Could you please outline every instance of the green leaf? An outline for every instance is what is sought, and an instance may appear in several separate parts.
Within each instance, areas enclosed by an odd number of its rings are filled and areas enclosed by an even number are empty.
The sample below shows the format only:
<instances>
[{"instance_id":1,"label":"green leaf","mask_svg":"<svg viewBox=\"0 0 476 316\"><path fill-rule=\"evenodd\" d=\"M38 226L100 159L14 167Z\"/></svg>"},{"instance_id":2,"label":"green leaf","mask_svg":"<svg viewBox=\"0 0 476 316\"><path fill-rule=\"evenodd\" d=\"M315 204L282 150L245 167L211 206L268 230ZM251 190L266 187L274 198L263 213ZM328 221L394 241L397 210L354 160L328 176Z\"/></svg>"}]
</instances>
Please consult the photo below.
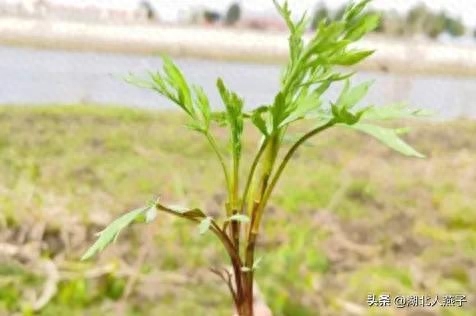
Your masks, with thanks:
<instances>
[{"instance_id":1,"label":"green leaf","mask_svg":"<svg viewBox=\"0 0 476 316\"><path fill-rule=\"evenodd\" d=\"M149 209L151 207L144 207L142 208L136 209L125 214L115 220L110 224L103 230L97 234L98 238L95 243L91 246L81 258L81 260L86 260L90 258L96 254L96 253L101 251L112 242L115 240L121 231L123 229L128 226L137 218Z\"/></svg>"},{"instance_id":2,"label":"green leaf","mask_svg":"<svg viewBox=\"0 0 476 316\"><path fill-rule=\"evenodd\" d=\"M276 130L284 119L285 119L286 105L285 98L281 92L279 92L276 96L273 104L270 110L272 118L272 124L273 130Z\"/></svg>"},{"instance_id":3,"label":"green leaf","mask_svg":"<svg viewBox=\"0 0 476 316\"><path fill-rule=\"evenodd\" d=\"M215 122L221 127L223 127L227 125L227 116L226 112L222 111L218 111L216 112L212 112L211 115L211 120Z\"/></svg>"},{"instance_id":4,"label":"green leaf","mask_svg":"<svg viewBox=\"0 0 476 316\"><path fill-rule=\"evenodd\" d=\"M358 85L354 87L350 88L350 81L346 79L345 85L336 103L338 107L348 108L352 108L360 101L364 98L367 93L369 88L373 83L373 81L365 82Z\"/></svg>"},{"instance_id":5,"label":"green leaf","mask_svg":"<svg viewBox=\"0 0 476 316\"><path fill-rule=\"evenodd\" d=\"M269 135L268 127L266 121L262 116L264 114L268 112L270 107L266 106L262 106L252 111L251 116L251 120L254 125L259 129L262 134L266 136Z\"/></svg>"},{"instance_id":6,"label":"green leaf","mask_svg":"<svg viewBox=\"0 0 476 316\"><path fill-rule=\"evenodd\" d=\"M289 30L293 31L294 29L294 24L292 21L291 16L291 12L289 8L287 0L283 2L285 3L281 6L277 0L273 0L275 7L279 13L284 19L286 23Z\"/></svg>"},{"instance_id":7,"label":"green leaf","mask_svg":"<svg viewBox=\"0 0 476 316\"><path fill-rule=\"evenodd\" d=\"M212 223L212 218L210 217L205 217L200 223L198 227L199 233L202 235L209 230L210 227Z\"/></svg>"},{"instance_id":8,"label":"green leaf","mask_svg":"<svg viewBox=\"0 0 476 316\"><path fill-rule=\"evenodd\" d=\"M346 107L342 107L332 104L331 108L333 116L334 119L336 123L342 123L348 125L352 125L357 123L360 119L362 115L365 111L365 109L360 111L356 113L355 114L350 112Z\"/></svg>"},{"instance_id":9,"label":"green leaf","mask_svg":"<svg viewBox=\"0 0 476 316\"><path fill-rule=\"evenodd\" d=\"M352 50L343 53L340 55L336 55L336 57L332 59L332 62L337 65L345 66L349 66L354 65L360 62L364 59L371 55L376 51L374 50Z\"/></svg>"},{"instance_id":10,"label":"green leaf","mask_svg":"<svg viewBox=\"0 0 476 316\"><path fill-rule=\"evenodd\" d=\"M357 123L349 127L367 134L374 137L384 144L398 152L402 153L403 155L416 157L421 158L425 157L401 139L398 135L398 130L391 129L378 126L370 124L362 123Z\"/></svg>"},{"instance_id":11,"label":"green leaf","mask_svg":"<svg viewBox=\"0 0 476 316\"><path fill-rule=\"evenodd\" d=\"M235 221L245 223L250 222L250 218L246 215L242 214L236 214L227 218L225 221Z\"/></svg>"},{"instance_id":12,"label":"green leaf","mask_svg":"<svg viewBox=\"0 0 476 316\"><path fill-rule=\"evenodd\" d=\"M306 17L306 13L303 14L300 20L296 23L293 22L291 12L289 8L288 1L284 1L284 3L281 7L277 0L272 0L278 12L284 19L289 30L291 34L290 41L290 45L291 55L292 59L295 59L293 55L295 55L293 51L297 46L302 46L302 40L301 38L304 33L306 29L307 22Z\"/></svg>"},{"instance_id":13,"label":"green leaf","mask_svg":"<svg viewBox=\"0 0 476 316\"><path fill-rule=\"evenodd\" d=\"M181 71L173 62L169 57L163 56L163 67L164 71L167 75L167 80L176 90L178 95L178 99L180 103L187 112L191 115L193 115L192 104L192 99L189 87Z\"/></svg>"},{"instance_id":14,"label":"green leaf","mask_svg":"<svg viewBox=\"0 0 476 316\"><path fill-rule=\"evenodd\" d=\"M345 46L351 42L340 38L342 33L345 29L346 23L339 21L335 21L330 24L324 23L320 23L317 31L313 39L309 44L308 51L317 54L332 50L341 49L345 47Z\"/></svg>"},{"instance_id":15,"label":"green leaf","mask_svg":"<svg viewBox=\"0 0 476 316\"><path fill-rule=\"evenodd\" d=\"M222 100L224 104L226 109L226 113L227 121L230 127L231 135L231 143L233 152L235 157L239 157L241 153L241 138L243 131L243 123L244 119L243 108L243 100L235 93L227 89L222 79L218 78L217 82L217 86Z\"/></svg>"},{"instance_id":16,"label":"green leaf","mask_svg":"<svg viewBox=\"0 0 476 316\"><path fill-rule=\"evenodd\" d=\"M362 38L366 34L376 29L380 22L380 16L377 14L367 14L358 20L353 27L350 28L347 33L345 38L352 41L356 41Z\"/></svg>"},{"instance_id":17,"label":"green leaf","mask_svg":"<svg viewBox=\"0 0 476 316\"><path fill-rule=\"evenodd\" d=\"M179 214L188 218L200 219L205 218L207 217L205 213L201 210L197 208L192 208L192 209L181 206L173 205L169 206L168 207L168 208Z\"/></svg>"},{"instance_id":18,"label":"green leaf","mask_svg":"<svg viewBox=\"0 0 476 316\"><path fill-rule=\"evenodd\" d=\"M424 117L430 115L431 113L427 111L419 109L415 109L409 108L406 104L400 103L390 105L373 107L365 112L362 118L364 120L387 120L403 118L418 117Z\"/></svg>"},{"instance_id":19,"label":"green leaf","mask_svg":"<svg viewBox=\"0 0 476 316\"><path fill-rule=\"evenodd\" d=\"M253 271L259 268L260 267L260 263L261 263L263 258L262 256L260 257L256 260L254 262L252 268Z\"/></svg>"},{"instance_id":20,"label":"green leaf","mask_svg":"<svg viewBox=\"0 0 476 316\"><path fill-rule=\"evenodd\" d=\"M273 0L274 4L280 14L284 19L288 27L290 34L288 42L289 42L290 58L291 58L290 67L298 63L299 58L302 54L304 47L303 35L306 30L307 21L305 12L297 23L294 23L291 16L291 12L288 5L287 1L284 2L283 6L279 5L276 0Z\"/></svg>"},{"instance_id":21,"label":"green leaf","mask_svg":"<svg viewBox=\"0 0 476 316\"><path fill-rule=\"evenodd\" d=\"M197 86L193 86L194 96L195 94L195 100L194 104L195 104L197 109L195 110L197 111L201 114L201 118L200 119L202 124L201 125L203 130L206 131L209 129L211 118L211 112L210 103L208 97L205 93L202 87Z\"/></svg>"},{"instance_id":22,"label":"green leaf","mask_svg":"<svg viewBox=\"0 0 476 316\"><path fill-rule=\"evenodd\" d=\"M314 110L318 109L321 104L321 102L316 94L313 93L308 95L297 101L296 108L281 122L279 126L280 128L293 122L303 118L310 112Z\"/></svg>"},{"instance_id":23,"label":"green leaf","mask_svg":"<svg viewBox=\"0 0 476 316\"><path fill-rule=\"evenodd\" d=\"M130 73L128 75L124 77L124 80L128 83L137 87L141 88L150 89L154 89L154 84L147 80L145 80L135 76L134 74Z\"/></svg>"},{"instance_id":24,"label":"green leaf","mask_svg":"<svg viewBox=\"0 0 476 316\"><path fill-rule=\"evenodd\" d=\"M186 124L186 128L187 127L192 130L201 133L205 133L207 131L206 127L204 127L202 123L195 121Z\"/></svg>"},{"instance_id":25,"label":"green leaf","mask_svg":"<svg viewBox=\"0 0 476 316\"><path fill-rule=\"evenodd\" d=\"M189 85L180 69L176 66L170 58L163 56L163 72L149 73L149 75L152 80L148 81L137 79L131 76L125 80L138 86L152 89L173 102L186 112L192 120L188 127L203 134L207 133L212 119L209 100L202 88L198 86L192 86L191 90Z\"/></svg>"},{"instance_id":26,"label":"green leaf","mask_svg":"<svg viewBox=\"0 0 476 316\"><path fill-rule=\"evenodd\" d=\"M343 17L344 20L352 20L358 16L363 10L367 5L368 3L372 1L373 0L364 0L355 4L351 3L351 5L347 7Z\"/></svg>"}]
</instances>

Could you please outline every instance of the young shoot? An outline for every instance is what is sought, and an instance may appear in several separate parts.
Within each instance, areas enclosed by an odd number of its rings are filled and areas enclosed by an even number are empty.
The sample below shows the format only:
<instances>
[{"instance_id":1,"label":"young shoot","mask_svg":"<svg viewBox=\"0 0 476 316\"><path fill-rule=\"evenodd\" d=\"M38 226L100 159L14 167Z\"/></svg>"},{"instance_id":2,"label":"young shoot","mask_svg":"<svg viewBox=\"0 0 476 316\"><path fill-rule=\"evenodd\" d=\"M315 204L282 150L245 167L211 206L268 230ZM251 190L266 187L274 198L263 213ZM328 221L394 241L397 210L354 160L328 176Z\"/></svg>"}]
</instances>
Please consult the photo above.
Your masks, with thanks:
<instances>
[{"instance_id":1,"label":"young shoot","mask_svg":"<svg viewBox=\"0 0 476 316\"><path fill-rule=\"evenodd\" d=\"M159 200L121 216L98 234L98 239L84 255L83 260L90 258L116 239L121 230L141 218L150 223L164 212L196 224L201 233L211 233L221 242L229 257L233 271L214 269L228 285L238 316L253 316L253 280L259 266L259 260L255 258L256 243L266 217L267 205L280 178L296 151L308 141L332 128L345 128L365 133L403 155L417 157L424 157L399 137L401 130L378 125L379 121L417 116L421 113L402 106L359 106L373 82L367 82L355 85L351 80L355 72L343 70L361 62L373 54L372 50L359 49L353 44L378 26L379 16L364 11L369 0L349 4L342 18L336 21L321 21L308 42L303 39L310 20L305 16L294 22L287 1L281 4L274 0L275 7L286 23L289 30L289 59L280 81L280 87L270 102L249 112L244 112L244 100L219 78L216 85L223 104L223 111L215 112L211 110L209 98L200 86L191 85L173 61L164 57L162 70L150 73L147 79L128 78L130 82L153 90L170 100L188 116L190 129L200 134L209 145L223 174L223 182L227 197L223 207L223 219L212 218L207 211L197 208L186 209L169 206ZM242 173L244 128L256 128L261 136L254 158L249 162L250 168ZM288 127L306 120L313 127L289 146L285 142L289 138ZM229 136L229 148L223 151L217 144L213 129L215 125L226 126ZM330 87L337 84L343 87L336 100L326 101L324 95Z\"/></svg>"}]
</instances>

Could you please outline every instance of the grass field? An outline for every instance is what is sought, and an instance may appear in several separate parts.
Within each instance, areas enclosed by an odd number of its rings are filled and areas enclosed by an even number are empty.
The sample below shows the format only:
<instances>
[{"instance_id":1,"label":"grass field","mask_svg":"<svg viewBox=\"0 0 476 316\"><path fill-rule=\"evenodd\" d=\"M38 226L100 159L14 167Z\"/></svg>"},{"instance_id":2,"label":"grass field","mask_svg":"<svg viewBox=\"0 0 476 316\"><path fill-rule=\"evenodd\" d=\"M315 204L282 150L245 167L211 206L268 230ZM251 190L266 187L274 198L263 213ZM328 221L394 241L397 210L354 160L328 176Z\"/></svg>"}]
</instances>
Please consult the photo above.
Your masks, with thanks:
<instances>
[{"instance_id":1,"label":"grass field","mask_svg":"<svg viewBox=\"0 0 476 316\"><path fill-rule=\"evenodd\" d=\"M116 244L108 249L94 262L79 262L79 257L93 239L95 234L116 215L141 205L158 194L164 202L204 207L212 216L221 216L224 200L223 180L213 154L199 136L184 127L185 119L176 113L127 109L115 107L76 106L14 107L2 106L0 110L0 315L32 315L35 308L39 315L231 315L231 303L224 286L207 268L224 263L225 255L210 235L199 236L196 227L163 215L152 225L137 224L122 234ZM327 132L302 149L286 171L265 218L265 228L260 240L258 256L264 255L257 279L264 296L276 316L329 315L413 315L476 316L476 122L467 120L445 122L409 122L413 129L405 138L428 157L424 160L401 157L365 136L338 129ZM443 296L453 294L465 294L468 301L461 307L434 307L423 311L416 308L368 308L366 297L371 294ZM254 153L257 134L250 130L245 152ZM226 135L217 130L224 147Z\"/></svg>"}]
</instances>

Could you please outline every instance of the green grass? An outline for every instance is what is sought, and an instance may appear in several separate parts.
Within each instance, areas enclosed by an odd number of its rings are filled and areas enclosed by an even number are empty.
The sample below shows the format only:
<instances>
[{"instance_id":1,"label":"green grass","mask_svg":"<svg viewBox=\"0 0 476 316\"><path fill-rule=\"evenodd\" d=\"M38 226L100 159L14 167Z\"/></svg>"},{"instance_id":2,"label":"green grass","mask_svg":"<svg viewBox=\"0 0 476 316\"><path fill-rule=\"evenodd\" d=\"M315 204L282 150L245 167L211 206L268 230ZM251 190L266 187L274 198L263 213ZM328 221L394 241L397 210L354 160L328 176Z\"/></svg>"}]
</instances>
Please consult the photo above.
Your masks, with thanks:
<instances>
[{"instance_id":1,"label":"green grass","mask_svg":"<svg viewBox=\"0 0 476 316\"><path fill-rule=\"evenodd\" d=\"M154 226L137 225L120 235L121 242L105 251L96 262L79 263L79 257L100 229L116 215L141 205L152 197L159 195L162 201L202 207L214 216L221 216L224 191L219 166L201 137L184 128L185 119L176 113L138 110L114 107L76 106L15 107L2 106L0 113L0 242L18 246L29 245L40 251L33 263L0 256L0 315L19 311L28 316L32 290L38 294L43 287L45 276L37 266L41 258L54 260L60 272L59 291L39 315L115 315L121 303L127 315L231 315L231 304L224 286L207 269L223 262L225 255L211 236L199 236L195 227L166 216L160 217ZM413 130L407 137L414 146L429 156L424 161L400 156L364 136L338 129L327 132L302 149L285 172L265 219L265 232L260 240L258 256L265 255L257 277L263 294L276 315L351 315L350 308L358 308L365 315L400 315L396 309L368 309L366 299L368 294L415 295L468 294L466 308L433 308L434 315L473 315L476 311L476 174L474 166L476 160L475 121L460 120L449 122L412 122ZM123 296L131 270L138 281L127 298ZM249 142L243 146L251 154L255 149L256 133L249 132ZM86 277L81 272L92 273L105 266L110 267L108 272ZM147 249L147 259L137 268L137 260ZM226 136L218 130L222 147Z\"/></svg>"}]
</instances>

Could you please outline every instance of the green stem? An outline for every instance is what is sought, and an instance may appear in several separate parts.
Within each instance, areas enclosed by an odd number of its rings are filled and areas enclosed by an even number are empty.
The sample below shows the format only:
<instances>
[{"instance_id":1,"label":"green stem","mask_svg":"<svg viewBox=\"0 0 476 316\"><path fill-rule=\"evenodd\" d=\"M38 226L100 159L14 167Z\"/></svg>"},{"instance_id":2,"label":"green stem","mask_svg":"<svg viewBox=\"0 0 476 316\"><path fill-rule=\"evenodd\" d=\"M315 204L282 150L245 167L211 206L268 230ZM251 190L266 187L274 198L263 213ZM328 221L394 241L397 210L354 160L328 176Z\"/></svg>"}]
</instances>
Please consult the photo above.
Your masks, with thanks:
<instances>
[{"instance_id":1,"label":"green stem","mask_svg":"<svg viewBox=\"0 0 476 316\"><path fill-rule=\"evenodd\" d=\"M330 120L329 122L317 128L312 130L300 138L289 150L284 157L270 183L263 183L264 187L260 191L260 198L254 202L252 210L253 215L251 219L250 229L248 233L248 237L245 258L245 267L251 268L251 270L246 273L245 278L245 290L247 294L253 296L253 285L254 273L252 269L254 262L254 256L256 244L261 218L265 207L273 190L288 162L299 147L310 138L323 131L331 127L335 124L334 120ZM270 165L271 170L274 163L272 160ZM248 305L253 303L248 301ZM263 176L266 177L266 171Z\"/></svg>"},{"instance_id":2,"label":"green stem","mask_svg":"<svg viewBox=\"0 0 476 316\"><path fill-rule=\"evenodd\" d=\"M279 147L280 134L278 133L269 137L262 145L252 165L252 171L249 176L250 182L253 177L256 167L262 155L266 155L263 165L262 175L259 180L259 184L257 188L255 199L252 199L251 218L251 222L248 230L247 243L245 251L245 265L249 270L244 274L246 297L247 310L253 311L253 289L254 271L252 270L254 259L254 254L257 237L257 233L252 229L254 226L257 219L256 216L258 210L262 202L263 195L267 188L269 179L273 169Z\"/></svg>"},{"instance_id":3,"label":"green stem","mask_svg":"<svg viewBox=\"0 0 476 316\"><path fill-rule=\"evenodd\" d=\"M245 186L244 192L242 198L242 212L243 210L244 203L247 203L248 197L249 192L252 181L254 177L255 171L258 165L259 161L261 157L264 152L268 142L269 137L266 137L262 143L252 163L247 179Z\"/></svg>"},{"instance_id":4,"label":"green stem","mask_svg":"<svg viewBox=\"0 0 476 316\"><path fill-rule=\"evenodd\" d=\"M233 171L233 176L231 186L231 190L229 200L229 205L227 208L227 216L229 216L237 214L239 209L239 202L238 197L239 193L239 172L240 158L238 154L234 154L232 163ZM240 236L239 232L240 230L240 226L238 222L232 220L230 227L230 231L231 237L235 247L239 250L240 247L239 242Z\"/></svg>"},{"instance_id":5,"label":"green stem","mask_svg":"<svg viewBox=\"0 0 476 316\"><path fill-rule=\"evenodd\" d=\"M268 201L272 192L288 162L299 147L306 141L310 138L323 131L331 127L337 123L332 119L323 125L310 131L300 138L289 150L278 167L278 168L263 196L262 200L257 211L255 225L253 225L253 232L257 233L264 208Z\"/></svg>"},{"instance_id":6,"label":"green stem","mask_svg":"<svg viewBox=\"0 0 476 316\"><path fill-rule=\"evenodd\" d=\"M263 168L261 177L259 185L256 192L257 196L255 197L258 202L258 208L254 207L251 214L252 220L252 225L250 225L249 236L252 231L256 231L255 225L259 224L259 218L255 217L259 216L259 212L264 206L262 207L264 195L268 187L274 167L279 149L279 144L282 131L280 131L271 136L271 137L267 147L265 151L266 157L263 163Z\"/></svg>"},{"instance_id":7,"label":"green stem","mask_svg":"<svg viewBox=\"0 0 476 316\"><path fill-rule=\"evenodd\" d=\"M239 173L240 157L236 154L234 154L232 160L233 178L232 176L231 183L229 200L230 206L227 210L228 212L227 216L233 215L233 211L237 211L239 207L239 202L238 197L239 193Z\"/></svg>"}]
</instances>

